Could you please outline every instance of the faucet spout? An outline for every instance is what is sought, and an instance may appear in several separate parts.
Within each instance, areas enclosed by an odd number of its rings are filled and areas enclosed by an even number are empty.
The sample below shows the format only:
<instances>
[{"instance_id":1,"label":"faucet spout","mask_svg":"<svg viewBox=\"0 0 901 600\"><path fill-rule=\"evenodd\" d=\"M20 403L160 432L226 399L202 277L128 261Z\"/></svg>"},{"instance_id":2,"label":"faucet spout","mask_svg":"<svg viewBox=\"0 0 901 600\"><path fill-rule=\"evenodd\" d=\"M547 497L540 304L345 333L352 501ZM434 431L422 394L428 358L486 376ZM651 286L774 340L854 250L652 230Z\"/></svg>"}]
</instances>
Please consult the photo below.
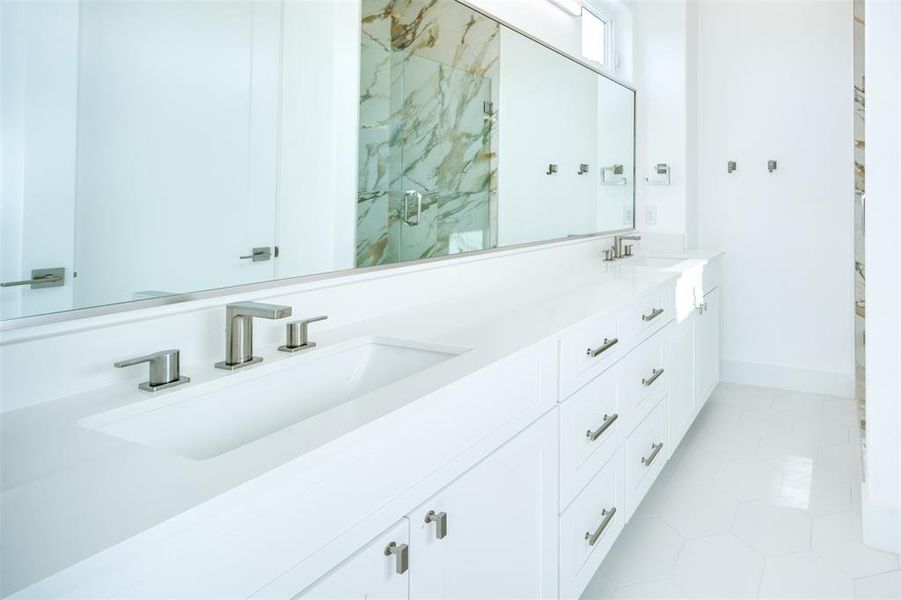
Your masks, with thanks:
<instances>
[{"instance_id":1,"label":"faucet spout","mask_svg":"<svg viewBox=\"0 0 901 600\"><path fill-rule=\"evenodd\" d=\"M614 257L618 259L624 257L623 250L623 246L622 242L626 240L636 241L641 240L641 236L636 234L629 235L614 235L614 243L613 247Z\"/></svg>"},{"instance_id":2,"label":"faucet spout","mask_svg":"<svg viewBox=\"0 0 901 600\"><path fill-rule=\"evenodd\" d=\"M216 367L221 369L232 370L262 361L262 357L253 356L253 318L280 319L292 315L292 308L288 306L253 302L240 302L227 305L226 310L226 356L224 361L216 363Z\"/></svg>"},{"instance_id":3,"label":"faucet spout","mask_svg":"<svg viewBox=\"0 0 901 600\"><path fill-rule=\"evenodd\" d=\"M291 306L269 304L257 302L241 302L227 305L227 311L231 317L242 317L272 319L279 319L291 316L292 310Z\"/></svg>"}]
</instances>

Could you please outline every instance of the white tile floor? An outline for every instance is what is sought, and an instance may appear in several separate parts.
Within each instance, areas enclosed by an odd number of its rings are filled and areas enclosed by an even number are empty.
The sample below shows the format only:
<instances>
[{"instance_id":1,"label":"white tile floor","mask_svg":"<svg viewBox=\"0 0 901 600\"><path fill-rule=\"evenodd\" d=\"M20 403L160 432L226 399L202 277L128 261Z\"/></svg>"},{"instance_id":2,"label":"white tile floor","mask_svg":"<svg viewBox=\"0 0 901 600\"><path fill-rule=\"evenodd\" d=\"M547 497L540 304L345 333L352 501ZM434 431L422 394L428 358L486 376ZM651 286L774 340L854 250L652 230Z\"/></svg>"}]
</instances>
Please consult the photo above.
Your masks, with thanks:
<instances>
[{"instance_id":1,"label":"white tile floor","mask_svg":"<svg viewBox=\"0 0 901 600\"><path fill-rule=\"evenodd\" d=\"M854 401L847 399L721 383L584 593L583 600L600 600L610 598L765 598L901 598L901 574L898 556L869 549L861 544L859 449Z\"/></svg>"}]
</instances>

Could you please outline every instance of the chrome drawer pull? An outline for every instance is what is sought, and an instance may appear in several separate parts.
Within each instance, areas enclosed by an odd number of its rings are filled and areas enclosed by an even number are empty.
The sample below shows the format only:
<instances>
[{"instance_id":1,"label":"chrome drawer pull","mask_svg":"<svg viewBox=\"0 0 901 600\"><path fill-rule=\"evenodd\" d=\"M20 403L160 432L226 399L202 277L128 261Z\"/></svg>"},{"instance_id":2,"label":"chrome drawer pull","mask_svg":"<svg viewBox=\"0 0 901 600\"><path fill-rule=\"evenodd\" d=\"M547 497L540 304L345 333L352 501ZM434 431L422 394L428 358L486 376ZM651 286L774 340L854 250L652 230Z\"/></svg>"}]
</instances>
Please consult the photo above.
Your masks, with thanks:
<instances>
[{"instance_id":1,"label":"chrome drawer pull","mask_svg":"<svg viewBox=\"0 0 901 600\"><path fill-rule=\"evenodd\" d=\"M664 369L653 369L650 377L642 379L642 384L649 387L664 373Z\"/></svg>"},{"instance_id":2,"label":"chrome drawer pull","mask_svg":"<svg viewBox=\"0 0 901 600\"><path fill-rule=\"evenodd\" d=\"M447 535L447 513L443 511L437 513L433 510L430 510L425 516L425 522L430 523L434 522L436 525L436 535L437 539L444 539Z\"/></svg>"},{"instance_id":3,"label":"chrome drawer pull","mask_svg":"<svg viewBox=\"0 0 901 600\"><path fill-rule=\"evenodd\" d=\"M643 457L641 460L642 464L643 464L647 467L651 466L651 465L659 453L663 446L662 442L656 444L652 444L652 451L648 457Z\"/></svg>"},{"instance_id":4,"label":"chrome drawer pull","mask_svg":"<svg viewBox=\"0 0 901 600\"><path fill-rule=\"evenodd\" d=\"M586 433L587 438L592 442L598 439L618 418L618 414L614 413L613 415L604 414L602 425L595 431L588 430Z\"/></svg>"},{"instance_id":5,"label":"chrome drawer pull","mask_svg":"<svg viewBox=\"0 0 901 600\"><path fill-rule=\"evenodd\" d=\"M587 355L593 358L598 356L618 343L618 338L613 338L611 339L605 338L603 344L599 347L595 349L587 348Z\"/></svg>"},{"instance_id":6,"label":"chrome drawer pull","mask_svg":"<svg viewBox=\"0 0 901 600\"><path fill-rule=\"evenodd\" d=\"M602 510L602 516L604 517L601 523L594 533L588 532L585 533L585 539L588 543L591 546L595 545L600 537L603 533L616 513L616 507L613 507L608 510L606 509Z\"/></svg>"},{"instance_id":7,"label":"chrome drawer pull","mask_svg":"<svg viewBox=\"0 0 901 600\"><path fill-rule=\"evenodd\" d=\"M383 552L387 556L396 555L396 574L404 574L409 568L409 548L407 544L398 544L392 541L387 546Z\"/></svg>"},{"instance_id":8,"label":"chrome drawer pull","mask_svg":"<svg viewBox=\"0 0 901 600\"><path fill-rule=\"evenodd\" d=\"M646 315L642 315L642 320L647 322L651 321L661 315L664 311L664 309L660 308L658 309L653 309L650 313Z\"/></svg>"}]
</instances>

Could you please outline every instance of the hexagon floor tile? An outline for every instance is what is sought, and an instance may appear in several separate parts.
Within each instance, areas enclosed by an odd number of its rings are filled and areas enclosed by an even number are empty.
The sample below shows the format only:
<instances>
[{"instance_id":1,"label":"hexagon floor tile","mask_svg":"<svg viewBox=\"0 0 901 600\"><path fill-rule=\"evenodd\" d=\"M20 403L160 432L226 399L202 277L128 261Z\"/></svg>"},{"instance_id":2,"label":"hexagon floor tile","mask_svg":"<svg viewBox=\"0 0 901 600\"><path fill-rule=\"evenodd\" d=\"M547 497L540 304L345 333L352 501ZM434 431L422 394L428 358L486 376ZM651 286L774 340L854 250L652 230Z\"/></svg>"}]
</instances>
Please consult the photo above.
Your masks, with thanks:
<instances>
[{"instance_id":1,"label":"hexagon floor tile","mask_svg":"<svg viewBox=\"0 0 901 600\"><path fill-rule=\"evenodd\" d=\"M782 471L760 459L753 457L722 462L714 480L716 487L739 501L744 501L777 497L780 492L784 476Z\"/></svg>"},{"instance_id":2,"label":"hexagon floor tile","mask_svg":"<svg viewBox=\"0 0 901 600\"><path fill-rule=\"evenodd\" d=\"M895 600L901 597L901 571L900 570L862 578L855 580L855 598L863 600L892 599Z\"/></svg>"},{"instance_id":3,"label":"hexagon floor tile","mask_svg":"<svg viewBox=\"0 0 901 600\"><path fill-rule=\"evenodd\" d=\"M793 425L792 421L782 413L771 409L746 411L739 420L739 426L751 433L762 437L769 436L783 435L791 432Z\"/></svg>"},{"instance_id":4,"label":"hexagon floor tile","mask_svg":"<svg viewBox=\"0 0 901 600\"><path fill-rule=\"evenodd\" d=\"M860 518L852 512L817 517L813 521L812 550L837 567L855 577L868 576L899 569L898 556L866 547L862 542L862 530Z\"/></svg>"},{"instance_id":5,"label":"hexagon floor tile","mask_svg":"<svg viewBox=\"0 0 901 600\"><path fill-rule=\"evenodd\" d=\"M677 598L688 598L669 578L655 580L617 587L612 596L613 599L646 599L665 600Z\"/></svg>"},{"instance_id":6,"label":"hexagon floor tile","mask_svg":"<svg viewBox=\"0 0 901 600\"><path fill-rule=\"evenodd\" d=\"M738 503L725 493L710 485L674 487L666 500L660 513L661 517L685 538L701 537L730 531L737 511Z\"/></svg>"},{"instance_id":7,"label":"hexagon floor tile","mask_svg":"<svg viewBox=\"0 0 901 600\"><path fill-rule=\"evenodd\" d=\"M583 596L583 600L609 600L613 598L852 598L901 598L901 570L898 556L869 549L861 544L859 458L855 403L849 399L721 383L662 472Z\"/></svg>"},{"instance_id":8,"label":"hexagon floor tile","mask_svg":"<svg viewBox=\"0 0 901 600\"><path fill-rule=\"evenodd\" d=\"M763 565L763 559L731 534L689 540L684 547L674 568L672 577L674 582L692 598L755 598Z\"/></svg>"},{"instance_id":9,"label":"hexagon floor tile","mask_svg":"<svg viewBox=\"0 0 901 600\"><path fill-rule=\"evenodd\" d=\"M853 597L854 583L851 577L835 568L829 563L812 552L806 552L767 560L760 583L759 598L766 599L806 598L813 599L839 599L846 600Z\"/></svg>"},{"instance_id":10,"label":"hexagon floor tile","mask_svg":"<svg viewBox=\"0 0 901 600\"><path fill-rule=\"evenodd\" d=\"M674 529L657 517L642 519L633 519L628 523L603 563L602 570L609 580L616 585L638 582L665 576L669 573L683 545L683 539Z\"/></svg>"},{"instance_id":11,"label":"hexagon floor tile","mask_svg":"<svg viewBox=\"0 0 901 600\"><path fill-rule=\"evenodd\" d=\"M733 530L737 537L765 557L773 557L810 550L811 518L803 511L781 502L770 500L744 502L739 508Z\"/></svg>"}]
</instances>

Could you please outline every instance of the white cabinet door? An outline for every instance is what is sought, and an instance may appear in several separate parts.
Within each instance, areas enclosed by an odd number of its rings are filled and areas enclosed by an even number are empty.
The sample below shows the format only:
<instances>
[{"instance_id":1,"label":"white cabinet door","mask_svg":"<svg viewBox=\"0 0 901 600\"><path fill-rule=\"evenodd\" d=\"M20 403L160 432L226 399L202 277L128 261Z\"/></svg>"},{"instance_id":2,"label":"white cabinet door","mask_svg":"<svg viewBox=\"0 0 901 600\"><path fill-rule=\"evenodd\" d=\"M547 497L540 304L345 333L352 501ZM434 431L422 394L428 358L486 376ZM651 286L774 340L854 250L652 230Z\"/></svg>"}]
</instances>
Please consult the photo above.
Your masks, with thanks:
<instances>
[{"instance_id":1,"label":"white cabinet door","mask_svg":"<svg viewBox=\"0 0 901 600\"><path fill-rule=\"evenodd\" d=\"M669 455L673 453L690 426L697 412L695 392L694 351L696 314L692 313L681 322L674 324L667 348L668 357L667 362L670 369L670 387L668 407Z\"/></svg>"},{"instance_id":2,"label":"white cabinet door","mask_svg":"<svg viewBox=\"0 0 901 600\"><path fill-rule=\"evenodd\" d=\"M703 303L704 309L695 316L695 366L696 372L695 387L698 409L706 402L719 380L719 328L720 316L719 289L714 289L704 296Z\"/></svg>"},{"instance_id":3,"label":"white cabinet door","mask_svg":"<svg viewBox=\"0 0 901 600\"><path fill-rule=\"evenodd\" d=\"M404 564L410 557L409 538L409 522L403 519L333 570L297 596L306 600L399 600L408 598L410 578L409 564ZM390 554L386 553L390 543L394 545Z\"/></svg>"},{"instance_id":4,"label":"white cabinet door","mask_svg":"<svg viewBox=\"0 0 901 600\"><path fill-rule=\"evenodd\" d=\"M506 598L551 598L557 595L557 413L555 409L496 451L410 514L411 538L411 597L415 599Z\"/></svg>"}]
</instances>

